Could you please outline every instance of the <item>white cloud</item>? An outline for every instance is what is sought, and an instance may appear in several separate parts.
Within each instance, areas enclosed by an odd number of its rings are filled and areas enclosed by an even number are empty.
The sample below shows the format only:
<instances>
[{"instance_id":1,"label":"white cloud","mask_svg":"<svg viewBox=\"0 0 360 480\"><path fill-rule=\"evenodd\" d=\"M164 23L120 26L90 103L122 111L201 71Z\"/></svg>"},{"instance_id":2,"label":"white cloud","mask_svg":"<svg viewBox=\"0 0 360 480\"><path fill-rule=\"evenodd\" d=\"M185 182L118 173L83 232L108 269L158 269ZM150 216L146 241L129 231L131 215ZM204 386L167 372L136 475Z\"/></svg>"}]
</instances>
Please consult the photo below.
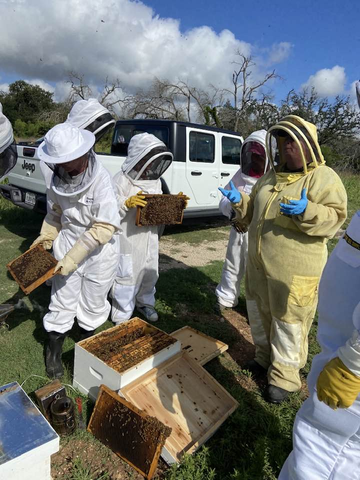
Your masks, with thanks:
<instances>
[{"instance_id":1,"label":"white cloud","mask_svg":"<svg viewBox=\"0 0 360 480\"><path fill-rule=\"evenodd\" d=\"M9 84L7 83L2 83L4 84L0 84L0 92L3 92L8 93L9 91Z\"/></svg>"},{"instance_id":2,"label":"white cloud","mask_svg":"<svg viewBox=\"0 0 360 480\"><path fill-rule=\"evenodd\" d=\"M273 44L271 48L269 49L268 58L268 65L273 65L284 62L290 55L293 45L288 42L281 42L279 43Z\"/></svg>"},{"instance_id":3,"label":"white cloud","mask_svg":"<svg viewBox=\"0 0 360 480\"><path fill-rule=\"evenodd\" d=\"M21 78L36 78L55 85L55 99L59 100L66 91L67 72L73 70L83 75L86 81L101 88L106 78L112 81L118 78L125 90L132 92L140 87L147 88L155 76L172 81L180 79L188 81L195 86L205 88L209 83L230 88L236 50L246 55L254 53L252 45L238 39L228 30L217 33L205 25L183 33L177 20L157 17L151 8L142 3L128 0L86 0L23 0L15 3L0 3L0 64L3 71ZM285 41L270 48L266 54L269 58L267 62L262 62L264 70L271 60L273 64L286 60L291 48ZM253 68L254 79L263 74L259 61L258 67Z\"/></svg>"},{"instance_id":4,"label":"white cloud","mask_svg":"<svg viewBox=\"0 0 360 480\"><path fill-rule=\"evenodd\" d=\"M313 75L311 75L306 83L302 85L303 88L310 87L308 88L314 87L319 96L323 97L330 96L334 96L339 95L344 93L346 82L346 76L344 68L337 65L330 69L322 69L317 72Z\"/></svg>"},{"instance_id":5,"label":"white cloud","mask_svg":"<svg viewBox=\"0 0 360 480\"><path fill-rule=\"evenodd\" d=\"M53 93L55 92L55 88L53 86L46 82L40 79L30 79L32 80L25 79L26 82L34 86L36 85L42 88L44 90Z\"/></svg>"}]
</instances>

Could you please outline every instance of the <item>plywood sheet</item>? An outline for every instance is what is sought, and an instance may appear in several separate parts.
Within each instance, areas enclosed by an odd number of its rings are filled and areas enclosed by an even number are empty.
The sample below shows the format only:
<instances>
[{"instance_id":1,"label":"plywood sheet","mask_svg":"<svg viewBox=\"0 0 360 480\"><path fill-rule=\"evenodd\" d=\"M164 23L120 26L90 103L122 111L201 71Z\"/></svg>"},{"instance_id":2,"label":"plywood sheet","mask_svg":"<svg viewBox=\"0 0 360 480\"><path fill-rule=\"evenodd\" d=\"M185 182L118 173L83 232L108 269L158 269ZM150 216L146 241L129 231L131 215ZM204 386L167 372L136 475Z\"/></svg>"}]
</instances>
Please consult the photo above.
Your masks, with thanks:
<instances>
[{"instance_id":1,"label":"plywood sheet","mask_svg":"<svg viewBox=\"0 0 360 480\"><path fill-rule=\"evenodd\" d=\"M178 330L177 330L170 334L182 343L182 348L187 354L202 366L228 349L228 345L201 332L188 326L186 326Z\"/></svg>"},{"instance_id":2,"label":"plywood sheet","mask_svg":"<svg viewBox=\"0 0 360 480\"><path fill-rule=\"evenodd\" d=\"M25 294L28 294L47 280L55 275L54 271L57 264L57 260L39 244L28 250L26 252L10 262L7 267L13 277Z\"/></svg>"},{"instance_id":3,"label":"plywood sheet","mask_svg":"<svg viewBox=\"0 0 360 480\"><path fill-rule=\"evenodd\" d=\"M148 414L157 418L172 429L170 437L166 440L164 448L173 461L178 462L184 452L192 453L206 441L238 406L237 401L202 367L185 353L181 352L169 360L121 389L121 394L129 401Z\"/></svg>"},{"instance_id":4,"label":"plywood sheet","mask_svg":"<svg viewBox=\"0 0 360 480\"><path fill-rule=\"evenodd\" d=\"M148 195L143 194L147 203L144 207L137 207L136 226L157 225L164 225L181 224L183 219L183 212L186 205L186 196L184 195L158 194Z\"/></svg>"},{"instance_id":5,"label":"plywood sheet","mask_svg":"<svg viewBox=\"0 0 360 480\"><path fill-rule=\"evenodd\" d=\"M155 471L161 451L166 439L170 435L171 430L156 419L141 411L129 402L123 399L114 392L104 385L101 385L98 397L89 423L88 430L99 440L107 446L119 456L130 464L147 479L151 479Z\"/></svg>"}]
</instances>

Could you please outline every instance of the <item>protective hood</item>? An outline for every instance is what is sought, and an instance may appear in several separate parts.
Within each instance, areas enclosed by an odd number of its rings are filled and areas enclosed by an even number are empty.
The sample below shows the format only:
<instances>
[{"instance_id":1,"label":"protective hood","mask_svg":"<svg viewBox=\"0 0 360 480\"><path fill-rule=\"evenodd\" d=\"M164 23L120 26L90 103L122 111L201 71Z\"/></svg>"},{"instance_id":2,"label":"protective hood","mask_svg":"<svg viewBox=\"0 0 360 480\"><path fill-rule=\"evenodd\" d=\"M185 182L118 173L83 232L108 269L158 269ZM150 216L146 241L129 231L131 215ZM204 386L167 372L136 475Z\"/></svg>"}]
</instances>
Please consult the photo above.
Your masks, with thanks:
<instances>
[{"instance_id":1,"label":"protective hood","mask_svg":"<svg viewBox=\"0 0 360 480\"><path fill-rule=\"evenodd\" d=\"M8 174L12 169L15 165L17 160L17 152L13 135L13 130L10 122L7 118L2 112L2 106L0 102L0 180Z\"/></svg>"},{"instance_id":2,"label":"protective hood","mask_svg":"<svg viewBox=\"0 0 360 480\"><path fill-rule=\"evenodd\" d=\"M115 121L109 111L94 98L89 98L91 99L77 101L73 106L67 118L66 122L67 122L79 128L88 130L94 134L97 142L115 123Z\"/></svg>"},{"instance_id":3,"label":"protective hood","mask_svg":"<svg viewBox=\"0 0 360 480\"><path fill-rule=\"evenodd\" d=\"M286 161L283 152L284 144L286 137L291 137L291 140L296 143L301 155L302 163L302 171L297 173L304 175L308 173L309 168L316 168L325 163L318 140L317 129L315 125L302 119L302 118L294 115L290 115L285 117L277 124L269 128L266 137L266 150L272 167L276 173L281 172L285 169Z\"/></svg>"},{"instance_id":4,"label":"protective hood","mask_svg":"<svg viewBox=\"0 0 360 480\"><path fill-rule=\"evenodd\" d=\"M242 178L250 184L254 185L254 182L249 179L255 179L255 182L269 169L269 164L265 146L266 130L260 130L254 132L246 138L241 148L241 155L240 159Z\"/></svg>"},{"instance_id":5,"label":"protective hood","mask_svg":"<svg viewBox=\"0 0 360 480\"><path fill-rule=\"evenodd\" d=\"M128 155L122 166L122 170L124 173L132 182L142 180L152 181L153 180L158 180L171 164L173 157L172 153L168 150L165 144L154 135L146 133L143 133L133 136L129 143L128 150Z\"/></svg>"},{"instance_id":6,"label":"protective hood","mask_svg":"<svg viewBox=\"0 0 360 480\"><path fill-rule=\"evenodd\" d=\"M95 153L91 150L88 154L88 162L85 170L77 175L72 176L62 168L61 163L60 165L48 164L48 165L53 171L53 175L51 181L51 187L55 193L62 196L69 197L80 194L89 188L95 180L100 168Z\"/></svg>"}]
</instances>

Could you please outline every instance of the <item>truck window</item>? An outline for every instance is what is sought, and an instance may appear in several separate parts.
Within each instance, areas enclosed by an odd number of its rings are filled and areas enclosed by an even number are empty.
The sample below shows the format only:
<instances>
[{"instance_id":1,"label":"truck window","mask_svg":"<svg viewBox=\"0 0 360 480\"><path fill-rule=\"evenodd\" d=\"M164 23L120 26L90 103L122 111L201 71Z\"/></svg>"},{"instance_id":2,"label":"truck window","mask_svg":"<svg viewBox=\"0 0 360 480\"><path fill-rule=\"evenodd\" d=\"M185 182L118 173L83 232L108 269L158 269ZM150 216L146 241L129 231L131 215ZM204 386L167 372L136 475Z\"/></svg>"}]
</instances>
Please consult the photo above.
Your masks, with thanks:
<instances>
[{"instance_id":1,"label":"truck window","mask_svg":"<svg viewBox=\"0 0 360 480\"><path fill-rule=\"evenodd\" d=\"M240 165L240 159L241 143L240 139L237 139L232 137L222 136L222 164Z\"/></svg>"},{"instance_id":2,"label":"truck window","mask_svg":"<svg viewBox=\"0 0 360 480\"><path fill-rule=\"evenodd\" d=\"M146 132L152 134L158 138L165 143L165 145L169 147L169 129L166 127L150 125L134 126L136 125L118 125L115 133L111 150L111 153L115 153L121 156L127 156L128 145L132 137L135 135Z\"/></svg>"},{"instance_id":3,"label":"truck window","mask_svg":"<svg viewBox=\"0 0 360 480\"><path fill-rule=\"evenodd\" d=\"M196 162L213 163L215 159L215 139L214 135L207 134L200 132L190 131L190 161Z\"/></svg>"}]
</instances>

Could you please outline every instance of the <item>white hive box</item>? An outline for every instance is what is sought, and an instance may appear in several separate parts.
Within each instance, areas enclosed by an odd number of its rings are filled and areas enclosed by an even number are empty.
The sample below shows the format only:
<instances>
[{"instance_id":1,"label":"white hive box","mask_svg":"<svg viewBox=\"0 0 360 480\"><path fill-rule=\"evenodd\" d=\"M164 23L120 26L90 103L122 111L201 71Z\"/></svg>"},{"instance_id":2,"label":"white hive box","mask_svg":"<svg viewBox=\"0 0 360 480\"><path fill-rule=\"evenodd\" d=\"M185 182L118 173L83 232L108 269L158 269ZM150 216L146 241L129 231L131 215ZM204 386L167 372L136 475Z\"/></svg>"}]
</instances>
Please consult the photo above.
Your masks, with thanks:
<instances>
[{"instance_id":1,"label":"white hive box","mask_svg":"<svg viewBox=\"0 0 360 480\"><path fill-rule=\"evenodd\" d=\"M119 390L178 353L181 349L181 342L150 324L136 317L128 321L80 342L75 345L75 356L73 385L83 393L88 395L95 402L101 383L113 390Z\"/></svg>"},{"instance_id":2,"label":"white hive box","mask_svg":"<svg viewBox=\"0 0 360 480\"><path fill-rule=\"evenodd\" d=\"M0 387L0 478L5 480L50 480L50 457L59 450L59 437L45 418L36 407L17 382Z\"/></svg>"}]
</instances>

